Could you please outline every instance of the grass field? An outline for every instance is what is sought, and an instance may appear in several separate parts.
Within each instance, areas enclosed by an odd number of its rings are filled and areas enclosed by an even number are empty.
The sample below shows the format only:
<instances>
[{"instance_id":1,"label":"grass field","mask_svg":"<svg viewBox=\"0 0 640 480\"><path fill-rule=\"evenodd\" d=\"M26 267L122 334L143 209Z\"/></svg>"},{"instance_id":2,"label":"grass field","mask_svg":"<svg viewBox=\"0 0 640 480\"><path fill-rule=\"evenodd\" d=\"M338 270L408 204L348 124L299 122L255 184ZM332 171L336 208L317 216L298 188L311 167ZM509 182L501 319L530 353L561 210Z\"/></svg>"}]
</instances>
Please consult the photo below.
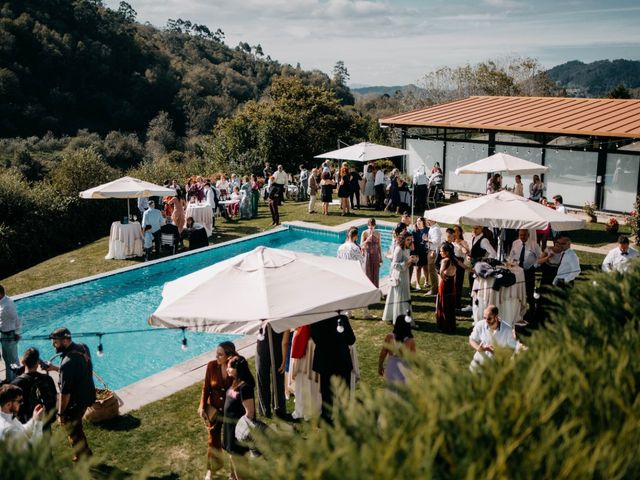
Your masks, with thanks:
<instances>
[{"instance_id":1,"label":"grass field","mask_svg":"<svg viewBox=\"0 0 640 480\"><path fill-rule=\"evenodd\" d=\"M106 425L87 427L87 434L98 465L94 470L94 476L122 478L141 472L156 479L201 478L205 471L206 451L206 433L201 420L196 414L200 385L194 385L157 402L148 405ZM137 263L133 261L104 260L108 240L107 237L50 260L1 281L11 295L36 289ZM460 319L455 334L446 335L436 331L434 315L435 307L433 298L425 298L421 292L413 292L414 317L417 324L415 335L419 355L438 368L447 369L466 369L473 353L466 342L472 325L468 319ZM383 383L377 372L377 359L384 337L390 330L389 326L378 320L363 320L360 311L356 311L356 318L352 323L356 336L361 372L361 383L382 388ZM263 205L260 217L251 221L230 222L220 221L218 233L213 235L216 243L269 229L271 220ZM366 218L375 212L364 210L349 217L342 217L336 212L327 217L307 214L305 204L286 202L282 209L282 221L302 220L330 225L334 225L359 217ZM63 470L70 467L70 449L60 441L54 449L53 468ZM598 268L604 255L578 252L585 273ZM376 218L395 221L398 216L376 212ZM372 313L381 317L383 304L372 307ZM122 368L136 368L133 364Z\"/></svg>"}]
</instances>

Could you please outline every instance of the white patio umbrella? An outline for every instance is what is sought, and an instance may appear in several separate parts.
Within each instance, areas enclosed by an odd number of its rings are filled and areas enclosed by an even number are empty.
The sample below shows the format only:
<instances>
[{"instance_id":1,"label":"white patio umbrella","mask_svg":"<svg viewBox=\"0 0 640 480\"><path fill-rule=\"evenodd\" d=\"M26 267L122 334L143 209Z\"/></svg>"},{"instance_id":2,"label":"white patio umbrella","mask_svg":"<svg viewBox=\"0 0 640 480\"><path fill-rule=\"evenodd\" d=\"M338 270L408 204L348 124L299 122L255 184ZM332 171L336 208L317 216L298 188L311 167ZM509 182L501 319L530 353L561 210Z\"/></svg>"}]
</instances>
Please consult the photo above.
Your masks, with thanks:
<instances>
[{"instance_id":1,"label":"white patio umbrella","mask_svg":"<svg viewBox=\"0 0 640 480\"><path fill-rule=\"evenodd\" d=\"M549 168L505 153L497 153L456 169L454 173L457 175L466 174L475 174L501 172L511 175L524 175L545 173Z\"/></svg>"},{"instance_id":2,"label":"white patio umbrella","mask_svg":"<svg viewBox=\"0 0 640 480\"><path fill-rule=\"evenodd\" d=\"M259 246L253 250L205 268L165 284L162 295L162 302L149 319L149 325L191 329L199 331L249 334L257 332L264 323L268 323L277 332L331 318L338 312L366 306L380 300L380 291L370 281L364 273L359 262Z\"/></svg>"},{"instance_id":3,"label":"white patio umbrella","mask_svg":"<svg viewBox=\"0 0 640 480\"><path fill-rule=\"evenodd\" d=\"M346 160L366 162L378 159L407 155L411 152L407 150L366 142L361 143L347 147L317 155L313 158L320 158Z\"/></svg>"},{"instance_id":4,"label":"white patio umbrella","mask_svg":"<svg viewBox=\"0 0 640 480\"><path fill-rule=\"evenodd\" d=\"M456 203L424 212L425 218L444 223L455 224L478 225L497 228L520 229L545 229L549 223L553 229L559 231L577 230L583 227L585 222L577 217L559 212L510 192L503 191Z\"/></svg>"},{"instance_id":5,"label":"white patio umbrella","mask_svg":"<svg viewBox=\"0 0 640 480\"><path fill-rule=\"evenodd\" d=\"M127 199L128 216L130 216L130 209L128 199L153 196L159 196L176 195L175 189L165 187L127 176L118 179L86 190L79 193L80 197L86 199L99 199L118 198Z\"/></svg>"}]
</instances>

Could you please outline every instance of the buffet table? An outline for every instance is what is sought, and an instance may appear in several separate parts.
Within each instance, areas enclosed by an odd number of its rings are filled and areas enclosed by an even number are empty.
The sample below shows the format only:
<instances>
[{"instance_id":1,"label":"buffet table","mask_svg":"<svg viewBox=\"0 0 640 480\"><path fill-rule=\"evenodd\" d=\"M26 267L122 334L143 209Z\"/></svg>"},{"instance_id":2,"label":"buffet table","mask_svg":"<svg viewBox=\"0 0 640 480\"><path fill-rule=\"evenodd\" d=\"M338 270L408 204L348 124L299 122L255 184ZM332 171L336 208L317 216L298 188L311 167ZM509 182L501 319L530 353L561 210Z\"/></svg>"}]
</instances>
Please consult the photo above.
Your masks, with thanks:
<instances>
[{"instance_id":1,"label":"buffet table","mask_svg":"<svg viewBox=\"0 0 640 480\"><path fill-rule=\"evenodd\" d=\"M105 259L124 259L132 257L141 257L143 254L143 238L140 223L136 221L128 224L123 224L119 221L116 221L111 224L109 243L109 249Z\"/></svg>"},{"instance_id":2,"label":"buffet table","mask_svg":"<svg viewBox=\"0 0 640 480\"><path fill-rule=\"evenodd\" d=\"M524 270L518 266L512 266L508 269L515 274L516 283L508 287L503 287L498 290L492 288L496 279L492 277L483 278L476 275L471 294L473 309L473 318L474 324L482 319L484 310L488 305L493 304L498 307L501 319L511 326L523 320L523 316L527 312L528 308L526 293Z\"/></svg>"},{"instance_id":3,"label":"buffet table","mask_svg":"<svg viewBox=\"0 0 640 480\"><path fill-rule=\"evenodd\" d=\"M185 219L189 217L193 217L194 222L201 224L205 229L207 233L207 236L211 236L213 229L213 211L211 206L207 203L200 204L192 203L188 203L186 210ZM186 219L185 221L185 227L186 225Z\"/></svg>"}]
</instances>

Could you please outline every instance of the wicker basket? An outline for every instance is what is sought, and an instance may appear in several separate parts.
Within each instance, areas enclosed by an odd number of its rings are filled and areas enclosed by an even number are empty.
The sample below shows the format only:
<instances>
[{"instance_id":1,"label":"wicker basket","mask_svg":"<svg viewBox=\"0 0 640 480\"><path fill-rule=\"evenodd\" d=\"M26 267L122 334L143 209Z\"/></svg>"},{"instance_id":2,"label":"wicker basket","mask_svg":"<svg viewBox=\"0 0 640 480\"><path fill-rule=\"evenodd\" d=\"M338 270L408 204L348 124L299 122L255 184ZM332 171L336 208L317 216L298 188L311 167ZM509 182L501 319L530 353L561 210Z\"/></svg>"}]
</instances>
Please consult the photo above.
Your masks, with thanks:
<instances>
[{"instance_id":1,"label":"wicker basket","mask_svg":"<svg viewBox=\"0 0 640 480\"><path fill-rule=\"evenodd\" d=\"M103 384L104 388L96 388L96 401L85 411L84 419L92 423L99 423L116 418L119 414L119 407L123 404L121 400L112 389L111 391L100 376L94 372L94 374L99 381Z\"/></svg>"}]
</instances>

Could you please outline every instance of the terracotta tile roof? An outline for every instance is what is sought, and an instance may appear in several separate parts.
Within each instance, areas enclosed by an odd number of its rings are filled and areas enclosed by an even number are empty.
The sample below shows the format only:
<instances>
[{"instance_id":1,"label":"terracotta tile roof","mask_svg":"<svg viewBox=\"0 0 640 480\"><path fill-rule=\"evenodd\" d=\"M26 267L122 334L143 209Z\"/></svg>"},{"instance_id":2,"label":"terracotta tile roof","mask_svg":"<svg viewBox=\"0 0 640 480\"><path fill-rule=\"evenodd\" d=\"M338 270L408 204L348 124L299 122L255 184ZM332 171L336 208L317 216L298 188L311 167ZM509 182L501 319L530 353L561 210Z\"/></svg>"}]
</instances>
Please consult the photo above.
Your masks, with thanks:
<instances>
[{"instance_id":1,"label":"terracotta tile roof","mask_svg":"<svg viewBox=\"0 0 640 480\"><path fill-rule=\"evenodd\" d=\"M439 127L532 132L612 137L640 138L640 100L543 97L507 97L474 96L418 110L380 119L380 125L415 127Z\"/></svg>"}]
</instances>

